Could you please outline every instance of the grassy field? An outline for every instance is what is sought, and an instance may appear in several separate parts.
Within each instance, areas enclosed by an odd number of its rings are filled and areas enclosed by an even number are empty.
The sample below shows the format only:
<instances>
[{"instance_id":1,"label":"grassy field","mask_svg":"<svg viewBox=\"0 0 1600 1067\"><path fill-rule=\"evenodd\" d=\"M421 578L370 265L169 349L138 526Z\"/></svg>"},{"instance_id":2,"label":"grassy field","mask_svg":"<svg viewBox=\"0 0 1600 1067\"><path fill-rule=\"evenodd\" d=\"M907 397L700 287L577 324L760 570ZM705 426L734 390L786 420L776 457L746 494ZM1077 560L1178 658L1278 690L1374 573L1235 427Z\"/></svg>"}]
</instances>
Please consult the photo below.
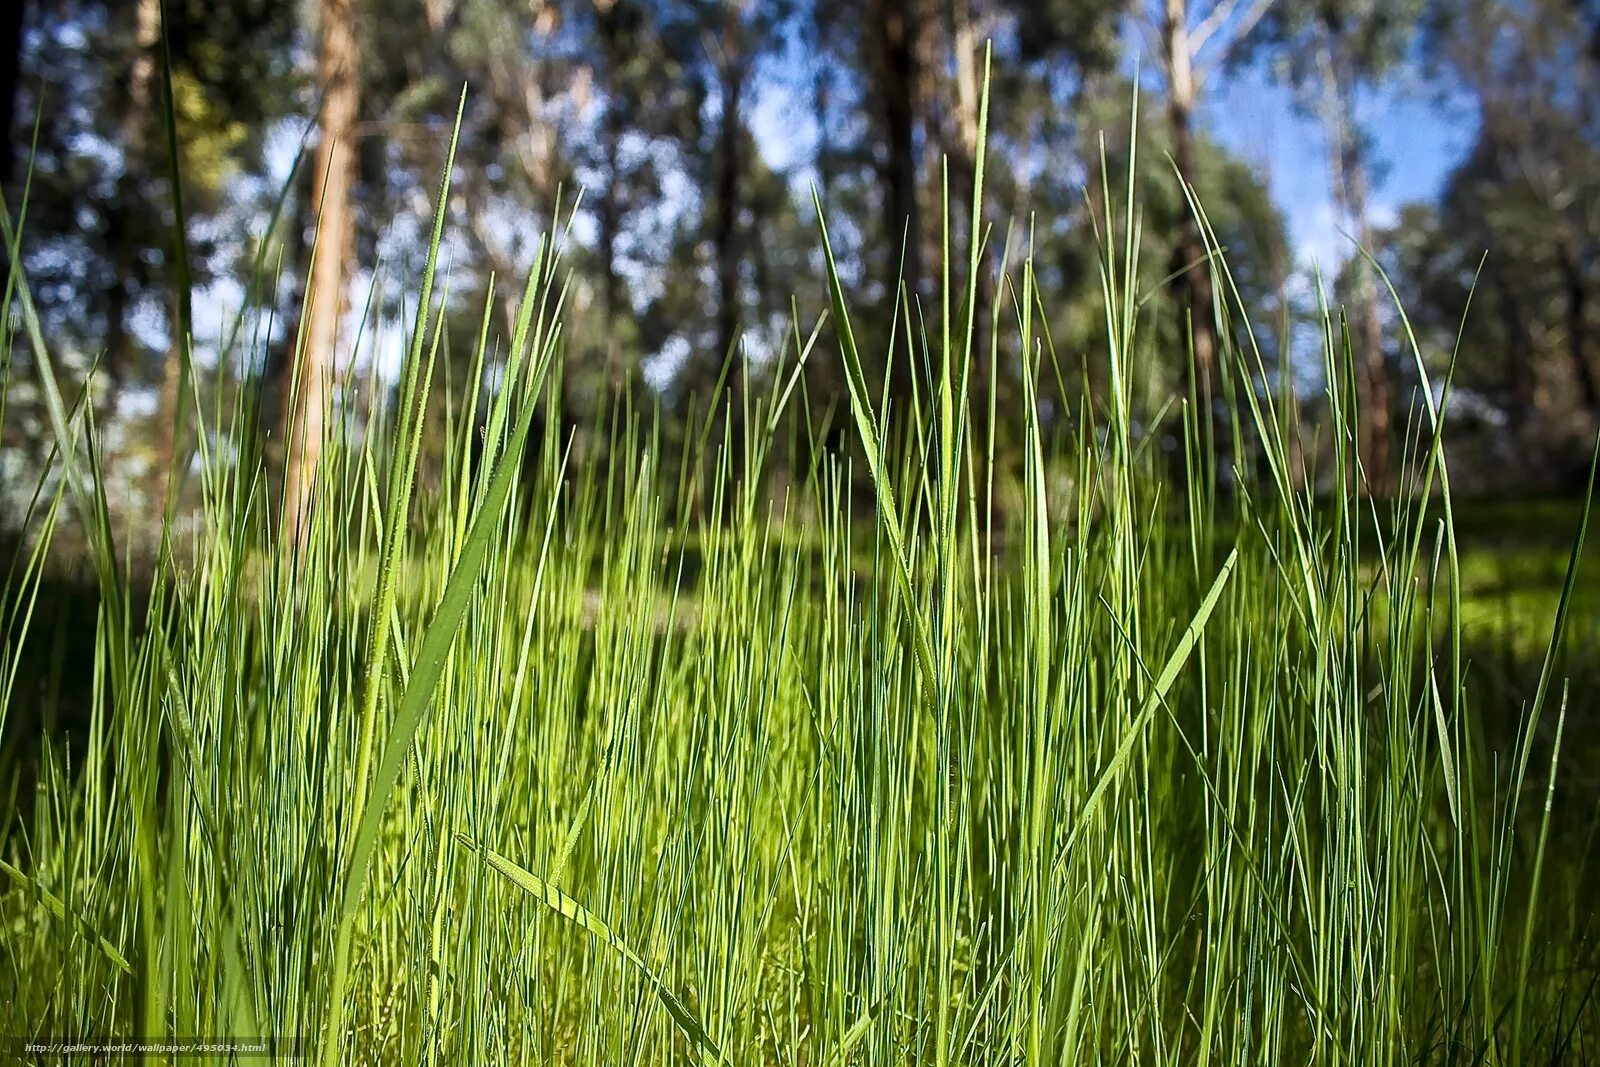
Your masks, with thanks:
<instances>
[{"instance_id":1,"label":"grassy field","mask_svg":"<svg viewBox=\"0 0 1600 1067\"><path fill-rule=\"evenodd\" d=\"M1572 580L1587 506L1552 505L1532 544L1496 547L1506 521L1450 502L1444 456L1426 419L1413 478L1395 500L1317 499L1287 477L1286 418L1265 396L1235 412L1268 474L1231 495L1212 492L1201 428L1188 419L1190 475L1177 487L1136 434L1130 399L1140 357L1131 222L1104 258L1108 394L1078 437L1047 439L1024 402L1021 459L997 459L968 379L974 335L1003 332L1040 362L1053 358L1026 262L987 322L958 326L974 292L948 280L920 407L887 421L852 340L847 293L831 278L839 352L796 348L705 451L665 465L649 422L624 420L606 462L573 463L555 429L532 429L561 357L561 274L541 258L483 419L422 424L438 320L419 317L396 405L361 438L329 440L313 522L300 544L280 536L248 407L206 410L196 480L201 526L167 542L147 588L129 585L82 408L56 400L57 463L5 588L4 729L61 722L63 692L82 691L83 721L7 764L0 888L0 1035L88 1042L203 1035L262 1036L275 1055L335 1062L867 1064L1580 1062L1600 1056L1591 757L1595 585ZM775 500L759 488L801 358L844 360L856 441ZM34 612L53 533L81 529L97 578L93 626L54 627ZM440 488L418 499L413 478L422 439L450 441ZM1340 357L1329 347L1333 417L1350 425ZM15 274L34 353L48 352ZM876 504L864 518L851 501L864 478ZM1349 450L1336 443L1337 482L1351 481ZM1002 486L1019 506L988 506Z\"/></svg>"}]
</instances>

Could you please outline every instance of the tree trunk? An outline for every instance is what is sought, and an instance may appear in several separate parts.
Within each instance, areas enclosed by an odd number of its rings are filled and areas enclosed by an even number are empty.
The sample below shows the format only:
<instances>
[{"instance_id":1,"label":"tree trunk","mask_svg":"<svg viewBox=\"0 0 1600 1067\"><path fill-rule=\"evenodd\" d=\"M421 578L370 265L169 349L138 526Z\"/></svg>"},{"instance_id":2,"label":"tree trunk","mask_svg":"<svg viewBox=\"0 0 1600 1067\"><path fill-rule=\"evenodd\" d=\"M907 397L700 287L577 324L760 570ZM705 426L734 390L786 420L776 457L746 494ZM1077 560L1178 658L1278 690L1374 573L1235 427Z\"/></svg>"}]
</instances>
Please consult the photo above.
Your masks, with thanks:
<instances>
[{"instance_id":1,"label":"tree trunk","mask_svg":"<svg viewBox=\"0 0 1600 1067\"><path fill-rule=\"evenodd\" d=\"M1179 338L1186 336L1192 348L1192 361L1187 364L1190 389L1199 404L1202 419L1214 418L1213 403L1216 373L1217 330L1213 315L1214 298L1211 271L1204 240L1196 214L1185 204L1181 206L1181 218L1171 268L1176 306L1180 317ZM1188 0L1165 0L1162 39L1168 78L1167 108L1174 162L1182 180L1192 184L1196 179L1196 156L1194 117L1197 95L1188 25Z\"/></svg>"},{"instance_id":2,"label":"tree trunk","mask_svg":"<svg viewBox=\"0 0 1600 1067\"><path fill-rule=\"evenodd\" d=\"M164 504L173 487L169 484L179 443L177 436L177 419L179 406L184 400L180 394L182 387L183 352L190 339L178 335L178 316L173 315L174 333L164 360L162 377L158 398L149 481L148 498L151 504ZM174 300L181 298L175 293Z\"/></svg>"},{"instance_id":3,"label":"tree trunk","mask_svg":"<svg viewBox=\"0 0 1600 1067\"><path fill-rule=\"evenodd\" d=\"M114 273L106 297L106 328L103 366L109 386L107 403L112 405L126 375L131 352L128 319L132 301L133 278L140 250L129 246L121 221L135 209L132 203L137 177L146 164L145 152L151 120L150 93L155 65L155 50L160 38L160 0L138 0L132 60L125 86L125 106L119 122L119 136L122 152L122 169L115 184L106 239Z\"/></svg>"},{"instance_id":4,"label":"tree trunk","mask_svg":"<svg viewBox=\"0 0 1600 1067\"><path fill-rule=\"evenodd\" d=\"M1352 264L1355 281L1352 337L1358 395L1358 449L1369 492L1377 496L1387 495L1391 489L1390 454L1390 387L1378 308L1378 293L1372 268L1360 254ZM1376 257L1378 251L1368 212L1369 180L1365 150L1359 131L1353 130L1354 87L1333 28L1329 27L1324 49L1324 78L1329 102L1328 121L1335 201L1354 229L1357 240L1366 253Z\"/></svg>"},{"instance_id":5,"label":"tree trunk","mask_svg":"<svg viewBox=\"0 0 1600 1067\"><path fill-rule=\"evenodd\" d=\"M814 120L817 133L817 142L815 152L819 197L825 208L829 205L835 167L834 150L830 134L830 118L832 71L828 49L831 21L830 0L814 0L812 32L813 36L812 77Z\"/></svg>"},{"instance_id":6,"label":"tree trunk","mask_svg":"<svg viewBox=\"0 0 1600 1067\"><path fill-rule=\"evenodd\" d=\"M0 187L9 186L16 163L18 146L21 142L16 113L17 96L19 84L26 0L10 0L0 11L0 124Z\"/></svg>"},{"instance_id":7,"label":"tree trunk","mask_svg":"<svg viewBox=\"0 0 1600 1067\"><path fill-rule=\"evenodd\" d=\"M960 200L952 209L966 220L968 240L978 244L985 237L981 210L974 212L973 198L976 191L982 98L981 47L972 15L972 0L957 0L950 7L953 23L950 34L956 68L956 135L948 149L954 174L953 195ZM990 361L995 355L987 349L990 337L988 326L994 305L994 277L980 259L972 309L961 308L962 295L954 298L952 313L959 317L944 328L954 331L971 323L970 398L974 417L988 420ZM952 338L952 350L959 359L966 335L958 334ZM956 255L957 263L965 263L968 256Z\"/></svg>"},{"instance_id":8,"label":"tree trunk","mask_svg":"<svg viewBox=\"0 0 1600 1067\"><path fill-rule=\"evenodd\" d=\"M721 106L717 182L717 213L712 236L715 252L717 283L716 348L714 354L718 359L727 358L737 344L740 319L739 278L739 251L737 243L737 226L739 210L739 149L742 101L745 77L742 56L731 54L724 58L721 71ZM736 29L723 40L723 47L731 51L737 47L734 38ZM733 381L738 383L740 370L736 362ZM730 10L729 21L738 17Z\"/></svg>"},{"instance_id":9,"label":"tree trunk","mask_svg":"<svg viewBox=\"0 0 1600 1067\"><path fill-rule=\"evenodd\" d=\"M1600 393L1594 372L1588 358L1587 288L1578 251L1569 244L1562 247L1559 258L1566 308L1568 335L1568 357L1583 409L1590 414L1600 409Z\"/></svg>"},{"instance_id":10,"label":"tree trunk","mask_svg":"<svg viewBox=\"0 0 1600 1067\"><path fill-rule=\"evenodd\" d=\"M1273 242L1269 263L1277 304L1278 361L1275 368L1278 380L1280 417L1284 420L1285 442L1290 486L1297 490L1303 490L1308 482L1303 434L1303 411L1289 358L1293 313L1289 291L1291 268L1288 258L1290 251L1285 243ZM1270 188L1270 173L1264 176Z\"/></svg>"},{"instance_id":11,"label":"tree trunk","mask_svg":"<svg viewBox=\"0 0 1600 1067\"><path fill-rule=\"evenodd\" d=\"M1506 367L1505 376L1508 414L1515 435L1526 444L1528 433L1533 424L1532 416L1535 399L1535 384L1527 318L1511 286L1502 279L1496 278L1492 287L1505 340Z\"/></svg>"},{"instance_id":12,"label":"tree trunk","mask_svg":"<svg viewBox=\"0 0 1600 1067\"><path fill-rule=\"evenodd\" d=\"M606 342L605 379L612 388L620 388L620 340L618 334L618 321L623 312L625 298L617 263L623 216L621 162L621 141L625 132L626 114L620 99L622 59L614 0L597 0L596 9L601 57L607 82L605 108L600 131L607 175L598 206L598 230L603 278L602 301Z\"/></svg>"},{"instance_id":13,"label":"tree trunk","mask_svg":"<svg viewBox=\"0 0 1600 1067\"><path fill-rule=\"evenodd\" d=\"M283 522L286 533L302 543L307 535L325 429L324 419L331 392L331 380L344 302L345 268L353 246L352 203L356 125L359 103L359 56L353 0L320 0L322 36L317 75L324 96L320 138L314 165L312 199L320 215L306 290L305 319L296 357L297 367L285 432L289 442Z\"/></svg>"},{"instance_id":14,"label":"tree trunk","mask_svg":"<svg viewBox=\"0 0 1600 1067\"><path fill-rule=\"evenodd\" d=\"M898 256L903 247L904 265L901 276L904 287L914 297L921 292L923 276L921 253L921 227L918 209L915 137L917 76L915 0L874 0L873 12L881 58L877 66L879 96L888 153L881 175L885 198L886 234L891 255ZM904 418L909 412L910 383L915 372L915 347L903 323L898 332L899 341L886 369L890 396L908 401L897 414ZM900 308L898 289L891 304L897 316Z\"/></svg>"},{"instance_id":15,"label":"tree trunk","mask_svg":"<svg viewBox=\"0 0 1600 1067\"><path fill-rule=\"evenodd\" d=\"M1362 349L1356 354L1364 372L1366 395L1361 413L1365 424L1366 451L1365 466L1370 490L1374 495L1385 496L1392 490L1390 426L1391 388L1378 308L1378 291L1372 267L1364 259L1356 264L1356 315L1357 339ZM1376 255L1378 250L1367 209L1367 174L1363 152L1353 147L1348 170L1351 192L1351 215L1356 221L1358 239L1368 254Z\"/></svg>"},{"instance_id":16,"label":"tree trunk","mask_svg":"<svg viewBox=\"0 0 1600 1067\"><path fill-rule=\"evenodd\" d=\"M181 291L175 269L169 279L172 289L173 310L169 317L171 329L162 367L162 375L153 430L147 493L149 503L165 505L171 489L169 483L178 447L178 417L183 378L184 349L190 342L187 332L191 327L190 293ZM154 51L160 41L162 12L160 0L141 0L139 15L140 40L143 44L135 74L141 90L134 96L133 106L141 110L148 106L154 65ZM176 233L177 240L185 240L187 235ZM178 175L172 174L168 179L176 183Z\"/></svg>"}]
</instances>

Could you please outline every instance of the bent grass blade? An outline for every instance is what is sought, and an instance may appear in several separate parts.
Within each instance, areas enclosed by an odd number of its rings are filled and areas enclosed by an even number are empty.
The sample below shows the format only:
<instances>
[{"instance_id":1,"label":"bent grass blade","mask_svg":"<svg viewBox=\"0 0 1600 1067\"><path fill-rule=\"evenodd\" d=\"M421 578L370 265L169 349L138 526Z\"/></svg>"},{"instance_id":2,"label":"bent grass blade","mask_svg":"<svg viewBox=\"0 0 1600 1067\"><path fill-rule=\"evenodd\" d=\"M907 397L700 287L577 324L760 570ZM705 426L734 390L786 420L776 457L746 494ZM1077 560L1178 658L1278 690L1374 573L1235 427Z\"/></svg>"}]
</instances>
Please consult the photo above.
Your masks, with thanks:
<instances>
[{"instance_id":1,"label":"bent grass blade","mask_svg":"<svg viewBox=\"0 0 1600 1067\"><path fill-rule=\"evenodd\" d=\"M60 921L76 923L87 936L91 937L104 956L125 975L133 976L133 968L120 951L108 940L97 932L88 920L79 915L69 913L62 900L30 878L24 872L0 859L0 871L20 888L37 895L44 907Z\"/></svg>"},{"instance_id":2,"label":"bent grass blade","mask_svg":"<svg viewBox=\"0 0 1600 1067\"><path fill-rule=\"evenodd\" d=\"M676 1025L693 1046L702 1062L723 1067L732 1063L686 1006L651 969L645 960L622 940L604 921L573 898L508 858L482 845L468 835L458 832L455 837L460 845L477 854L498 873L548 907L589 932L634 966L645 979Z\"/></svg>"}]
</instances>

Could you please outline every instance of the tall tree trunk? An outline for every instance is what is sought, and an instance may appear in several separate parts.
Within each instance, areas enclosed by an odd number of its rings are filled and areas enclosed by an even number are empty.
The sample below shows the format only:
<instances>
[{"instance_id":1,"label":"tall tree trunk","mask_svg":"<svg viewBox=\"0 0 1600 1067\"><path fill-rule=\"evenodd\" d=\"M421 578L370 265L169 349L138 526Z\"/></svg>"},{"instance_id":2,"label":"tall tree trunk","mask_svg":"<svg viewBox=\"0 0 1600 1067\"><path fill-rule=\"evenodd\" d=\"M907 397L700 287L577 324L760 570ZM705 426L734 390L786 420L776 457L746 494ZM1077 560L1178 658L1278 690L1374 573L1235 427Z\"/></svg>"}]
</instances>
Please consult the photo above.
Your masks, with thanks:
<instances>
[{"instance_id":1,"label":"tall tree trunk","mask_svg":"<svg viewBox=\"0 0 1600 1067\"><path fill-rule=\"evenodd\" d=\"M10 0L0 11L0 124L0 181L0 187L8 186L15 168L20 137L17 120L16 107L20 73L26 0Z\"/></svg>"},{"instance_id":2,"label":"tall tree trunk","mask_svg":"<svg viewBox=\"0 0 1600 1067\"><path fill-rule=\"evenodd\" d=\"M1511 286L1500 278L1494 278L1491 291L1495 294L1497 310L1505 337L1505 376L1508 412L1514 433L1524 440L1531 425L1535 396L1535 384L1527 318Z\"/></svg>"},{"instance_id":3,"label":"tall tree trunk","mask_svg":"<svg viewBox=\"0 0 1600 1067\"><path fill-rule=\"evenodd\" d=\"M1366 470L1370 489L1375 495L1384 496L1392 491L1390 424L1391 390L1378 307L1378 290L1372 267L1364 259L1357 263L1355 302L1357 335L1361 350L1356 354L1363 368L1367 394L1362 412L1366 429ZM1377 255L1378 249L1367 206L1367 172L1363 150L1353 145L1346 170L1350 188L1350 210L1361 245L1369 254Z\"/></svg>"},{"instance_id":4,"label":"tall tree trunk","mask_svg":"<svg viewBox=\"0 0 1600 1067\"><path fill-rule=\"evenodd\" d=\"M1280 416L1283 420L1290 485L1297 490L1305 488L1308 478L1302 429L1303 411L1288 356L1293 319L1289 290L1291 267L1289 260L1290 250L1284 242L1272 242L1269 260L1270 275L1277 300L1277 319L1276 328L1279 339L1276 371L1278 382ZM1267 187L1271 185L1271 162L1269 158L1265 164L1268 172L1262 176Z\"/></svg>"},{"instance_id":5,"label":"tall tree trunk","mask_svg":"<svg viewBox=\"0 0 1600 1067\"><path fill-rule=\"evenodd\" d=\"M618 266L618 250L623 218L621 161L621 141L625 132L626 112L620 99L622 58L615 8L616 0L596 0L601 59L607 81L605 107L600 129L607 176L598 203L598 230L603 278L602 302L606 335L605 379L612 388L620 387L620 341L617 322L622 315L625 298Z\"/></svg>"},{"instance_id":6,"label":"tall tree trunk","mask_svg":"<svg viewBox=\"0 0 1600 1067\"><path fill-rule=\"evenodd\" d=\"M322 39L318 63L318 78L323 94L321 134L314 165L312 198L319 216L306 293L306 316L297 355L296 379L288 405L284 530L299 541L306 538L325 429L324 424L344 302L345 274L353 243L352 197L356 125L359 103L359 52L353 0L319 0Z\"/></svg>"},{"instance_id":7,"label":"tall tree trunk","mask_svg":"<svg viewBox=\"0 0 1600 1067\"><path fill-rule=\"evenodd\" d=\"M1181 218L1170 269L1174 276L1174 297L1180 317L1180 338L1187 326L1193 361L1188 366L1192 394L1197 398L1206 428L1214 415L1213 402L1216 373L1217 330L1213 315L1214 292L1204 238L1194 212L1186 204L1181 207ZM1165 0L1162 27L1162 42L1168 78L1167 114L1175 166L1185 183L1196 181L1196 154L1194 118L1198 92L1193 73L1193 57L1188 24L1188 0Z\"/></svg>"},{"instance_id":8,"label":"tall tree trunk","mask_svg":"<svg viewBox=\"0 0 1600 1067\"><path fill-rule=\"evenodd\" d=\"M1568 242L1561 247L1559 258L1567 321L1569 362L1584 411L1592 413L1600 409L1600 389L1597 385L1595 373L1589 361L1589 337L1587 304L1588 294L1580 252Z\"/></svg>"},{"instance_id":9,"label":"tall tree trunk","mask_svg":"<svg viewBox=\"0 0 1600 1067\"><path fill-rule=\"evenodd\" d=\"M744 356L737 350L743 321L740 272L743 261L739 230L742 199L742 169L741 150L744 134L743 106L752 61L747 49L745 18L748 0L724 0L720 69L721 112L719 121L716 191L717 211L712 233L717 281L716 336L715 357L733 359L728 380L728 407L733 451L729 457L736 474L744 474L743 425L745 393L748 386Z\"/></svg>"},{"instance_id":10,"label":"tall tree trunk","mask_svg":"<svg viewBox=\"0 0 1600 1067\"><path fill-rule=\"evenodd\" d=\"M134 50L125 87L125 105L118 127L123 160L114 188L107 237L113 273L106 299L106 329L103 367L109 384L107 403L112 405L126 375L131 343L128 324L133 292L133 275L141 250L131 247L124 234L123 220L136 209L132 203L139 174L146 165L145 152L151 121L151 87L155 69L155 50L160 38L160 0L138 0L135 16Z\"/></svg>"},{"instance_id":11,"label":"tall tree trunk","mask_svg":"<svg viewBox=\"0 0 1600 1067\"><path fill-rule=\"evenodd\" d=\"M174 315L174 334L163 362L162 378L158 398L150 478L149 497L150 503L164 502L171 489L169 481L179 443L177 439L177 419L179 407L183 400L181 393L183 377L183 351L191 339L177 335L178 316Z\"/></svg>"},{"instance_id":12,"label":"tall tree trunk","mask_svg":"<svg viewBox=\"0 0 1600 1067\"><path fill-rule=\"evenodd\" d=\"M888 153L881 175L885 198L886 235L892 256L904 249L903 284L913 297L920 293L923 279L921 249L922 231L918 209L915 134L918 73L916 59L917 21L916 0L872 0L880 58L876 66L880 83L878 87ZM915 371L915 346L902 323L887 372L890 395L899 399L909 398L911 381ZM898 290L892 304L898 316L900 306ZM903 418L909 413L908 403L896 413Z\"/></svg>"},{"instance_id":13,"label":"tall tree trunk","mask_svg":"<svg viewBox=\"0 0 1600 1067\"><path fill-rule=\"evenodd\" d=\"M1372 268L1360 254L1352 264L1355 280L1352 340L1358 393L1358 448L1369 492L1380 497L1391 491L1390 452L1390 386L1378 307L1378 292ZM1333 28L1329 26L1322 55L1325 87L1329 104L1327 116L1335 202L1353 226L1358 243L1369 254L1377 256L1376 235L1369 220L1369 178L1365 148L1360 132L1354 128L1354 87Z\"/></svg>"},{"instance_id":14,"label":"tall tree trunk","mask_svg":"<svg viewBox=\"0 0 1600 1067\"><path fill-rule=\"evenodd\" d=\"M720 71L721 107L716 194L717 212L712 236L715 253L717 283L716 348L714 355L719 359L726 358L737 343L740 319L739 280L739 251L737 243L737 227L739 211L739 148L745 75L742 56L736 53L737 26L730 25L721 46L730 53L724 56ZM731 25L739 16L730 5L728 19ZM739 368L736 363L734 381L738 380Z\"/></svg>"},{"instance_id":15,"label":"tall tree trunk","mask_svg":"<svg viewBox=\"0 0 1600 1067\"><path fill-rule=\"evenodd\" d=\"M984 227L981 210L974 212L983 85L979 61L981 49L973 16L973 0L955 0L949 9L953 21L949 32L956 70L956 135L948 149L955 180L953 194L960 202L951 208L967 223L969 240L975 243L983 241ZM953 314L961 317L944 327L953 331L971 322L972 358L970 369L971 397L974 413L986 419L989 399L989 334L988 325L994 305L994 277L985 264L980 260L972 309L960 308L960 298L953 300ZM964 334L952 338L952 348L959 356ZM958 264L966 262L966 255L955 256Z\"/></svg>"},{"instance_id":16,"label":"tall tree trunk","mask_svg":"<svg viewBox=\"0 0 1600 1067\"><path fill-rule=\"evenodd\" d=\"M832 80L832 69L828 49L832 16L829 0L814 0L812 31L812 100L817 137L815 159L818 178L819 197L825 208L829 205L835 167L834 150L830 134L830 115Z\"/></svg>"},{"instance_id":17,"label":"tall tree trunk","mask_svg":"<svg viewBox=\"0 0 1600 1067\"><path fill-rule=\"evenodd\" d=\"M168 482L174 471L178 440L178 421L183 383L184 354L191 340L187 333L192 329L192 309L189 305L191 293L181 287L175 268L169 279L173 306L169 319L171 329L162 367L162 378L158 394L148 480L147 499L153 504L160 502L164 508L173 487ZM149 44L141 55L143 89L138 106L144 106L150 95L149 83L153 75L153 52L161 37L163 15L160 0L140 0L140 39L149 38ZM174 220L174 235L177 241L186 241L186 235L178 231ZM178 175L169 173L169 181L177 183ZM178 188L174 185L173 194L176 199Z\"/></svg>"}]
</instances>

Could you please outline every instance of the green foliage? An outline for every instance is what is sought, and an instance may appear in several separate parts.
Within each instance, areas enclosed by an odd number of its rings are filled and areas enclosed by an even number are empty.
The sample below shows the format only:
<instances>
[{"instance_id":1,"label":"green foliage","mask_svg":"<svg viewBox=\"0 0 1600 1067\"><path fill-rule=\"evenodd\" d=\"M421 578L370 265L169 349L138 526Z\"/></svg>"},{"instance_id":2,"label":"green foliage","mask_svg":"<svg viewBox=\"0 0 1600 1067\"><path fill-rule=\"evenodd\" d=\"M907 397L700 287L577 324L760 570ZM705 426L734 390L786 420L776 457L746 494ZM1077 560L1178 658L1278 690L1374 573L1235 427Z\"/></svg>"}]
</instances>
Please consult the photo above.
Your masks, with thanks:
<instances>
[{"instance_id":1,"label":"green foliage","mask_svg":"<svg viewBox=\"0 0 1600 1067\"><path fill-rule=\"evenodd\" d=\"M1561 0L1526 5L1485 1L1442 13L1429 30L1429 54L1465 84L1477 102L1481 122L1469 153L1449 175L1436 204L1411 204L1384 236L1390 273L1402 280L1402 293L1436 353L1457 352L1460 384L1489 405L1482 434L1492 451L1479 462L1493 478L1536 489L1578 483L1600 397L1600 310L1592 296L1600 287L1600 119L1591 102L1600 84L1600 64L1586 57L1579 17ZM1470 302L1469 327L1455 344L1461 316Z\"/></svg>"},{"instance_id":2,"label":"green foliage","mask_svg":"<svg viewBox=\"0 0 1600 1067\"><path fill-rule=\"evenodd\" d=\"M1044 59L1063 52L1070 53L1078 68L1095 74L1112 68L1118 57L1119 22L1129 4L1102 0L1045 0L1041 2L1012 1L1003 6L1013 9L1018 20L1017 31L1020 58L1025 62Z\"/></svg>"},{"instance_id":3,"label":"green foliage","mask_svg":"<svg viewBox=\"0 0 1600 1067\"><path fill-rule=\"evenodd\" d=\"M1131 86L1122 83L1085 97L1079 127L1103 131L1107 165L1113 173L1127 173L1135 141L1145 162L1138 169L1139 275L1142 285L1136 310L1140 320L1137 395L1145 414L1152 415L1182 390L1186 350L1170 288L1163 283L1170 272L1181 219L1192 210L1170 162L1170 133L1157 100L1140 95L1137 133L1129 125ZM1219 148L1209 137L1198 136L1194 185L1202 191L1206 212L1251 318L1234 315L1234 328L1242 333L1252 331L1273 365L1277 363L1287 309L1283 299L1291 255L1283 222L1262 179L1243 161ZM1108 330L1095 288L1106 235L1094 217L1105 210L1095 189L1074 204L1061 204L1063 218L1035 239L1035 254L1045 291L1075 294L1072 300L1060 302L1054 340L1070 390L1084 383L1098 395L1105 393L1103 375L1082 383L1077 372L1091 366L1103 371L1103 362L1086 357L1105 348Z\"/></svg>"},{"instance_id":4,"label":"green foliage","mask_svg":"<svg viewBox=\"0 0 1600 1067\"><path fill-rule=\"evenodd\" d=\"M17 110L19 162L29 164L31 127L39 123L33 150L24 250L42 314L57 339L85 347L113 347L108 334L132 328L136 312L165 312L171 225L159 76L158 39L134 27L136 8L155 8L153 0L136 3L72 2L34 4ZM296 28L292 6L268 0L218 4L203 0L176 0L166 5L187 207L197 217L218 215L229 203L230 180L259 166L269 119L285 113L296 83L287 52ZM199 243L195 265L198 284L225 266L215 239ZM130 362L110 369L138 380L141 368Z\"/></svg>"}]
</instances>

